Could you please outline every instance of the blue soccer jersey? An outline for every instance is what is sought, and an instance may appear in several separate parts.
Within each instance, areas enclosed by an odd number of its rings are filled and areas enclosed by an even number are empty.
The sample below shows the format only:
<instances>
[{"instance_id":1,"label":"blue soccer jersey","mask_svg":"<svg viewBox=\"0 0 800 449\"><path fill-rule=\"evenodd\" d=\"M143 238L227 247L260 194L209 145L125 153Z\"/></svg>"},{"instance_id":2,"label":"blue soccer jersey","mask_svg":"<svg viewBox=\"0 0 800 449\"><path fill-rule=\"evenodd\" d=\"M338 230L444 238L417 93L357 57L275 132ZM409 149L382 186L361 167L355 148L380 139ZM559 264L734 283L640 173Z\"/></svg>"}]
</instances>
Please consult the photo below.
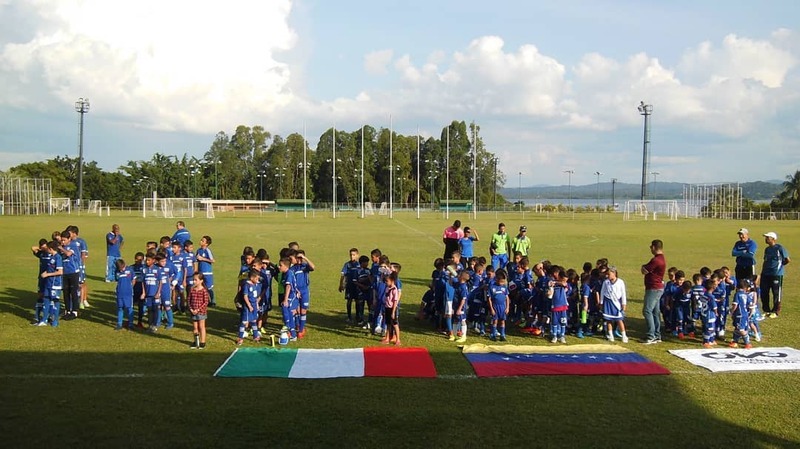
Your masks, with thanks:
<instances>
[{"instance_id":1,"label":"blue soccer jersey","mask_svg":"<svg viewBox=\"0 0 800 449\"><path fill-rule=\"evenodd\" d=\"M71 255L64 255L63 260L64 274L67 275L78 273L80 272L81 263L80 256L80 247L78 243L73 240L63 247L67 250L71 251Z\"/></svg>"},{"instance_id":2,"label":"blue soccer jersey","mask_svg":"<svg viewBox=\"0 0 800 449\"><path fill-rule=\"evenodd\" d=\"M135 281L133 270L129 267L125 267L122 271L117 271L115 276L117 281L116 292L116 297L117 307L132 307L133 297L133 285Z\"/></svg>"},{"instance_id":3,"label":"blue soccer jersey","mask_svg":"<svg viewBox=\"0 0 800 449\"><path fill-rule=\"evenodd\" d=\"M201 257L207 260L197 260L198 267L198 271L204 275L213 274L213 268L212 263L208 261L210 260L214 260L212 252L210 247L203 248L201 247L196 253L196 257Z\"/></svg>"},{"instance_id":4,"label":"blue soccer jersey","mask_svg":"<svg viewBox=\"0 0 800 449\"><path fill-rule=\"evenodd\" d=\"M44 279L44 296L54 298L56 299L60 297L60 293L62 289L62 276L49 276ZM57 253L52 255L48 254L48 258L46 261L46 265L43 272L51 273L55 273L62 269L63 273L63 266L62 257Z\"/></svg>"},{"instance_id":5,"label":"blue soccer jersey","mask_svg":"<svg viewBox=\"0 0 800 449\"><path fill-rule=\"evenodd\" d=\"M292 270L287 270L284 274L282 283L283 283L285 289L289 290L288 301L288 308L292 310L299 307L299 291L297 285L295 274ZM281 298L282 303L284 298Z\"/></svg>"},{"instance_id":6,"label":"blue soccer jersey","mask_svg":"<svg viewBox=\"0 0 800 449\"><path fill-rule=\"evenodd\" d=\"M459 282L456 287L455 298L453 306L454 315L458 310L460 306L461 310L461 313L456 315L461 319L466 319L467 307L467 298L469 295L469 290L468 285L464 282Z\"/></svg>"},{"instance_id":7,"label":"blue soccer jersey","mask_svg":"<svg viewBox=\"0 0 800 449\"><path fill-rule=\"evenodd\" d=\"M459 240L459 244L460 250L462 257L468 259L474 256L473 249L473 241L476 239L472 236L464 237Z\"/></svg>"}]
</instances>

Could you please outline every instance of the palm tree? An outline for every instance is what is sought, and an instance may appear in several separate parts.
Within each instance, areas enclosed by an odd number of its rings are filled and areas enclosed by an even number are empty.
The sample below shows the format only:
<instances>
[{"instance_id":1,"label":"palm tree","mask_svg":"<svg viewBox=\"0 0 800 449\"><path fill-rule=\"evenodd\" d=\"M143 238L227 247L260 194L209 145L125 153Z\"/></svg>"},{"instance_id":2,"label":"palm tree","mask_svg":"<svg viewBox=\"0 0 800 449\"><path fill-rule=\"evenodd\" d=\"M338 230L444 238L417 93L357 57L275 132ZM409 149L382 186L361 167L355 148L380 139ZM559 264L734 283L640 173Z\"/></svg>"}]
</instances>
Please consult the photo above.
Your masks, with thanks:
<instances>
[{"instance_id":1,"label":"palm tree","mask_svg":"<svg viewBox=\"0 0 800 449\"><path fill-rule=\"evenodd\" d=\"M779 193L778 198L781 204L785 205L792 209L797 209L800 205L800 170L797 170L794 175L787 175L786 180L782 184L783 190Z\"/></svg>"}]
</instances>

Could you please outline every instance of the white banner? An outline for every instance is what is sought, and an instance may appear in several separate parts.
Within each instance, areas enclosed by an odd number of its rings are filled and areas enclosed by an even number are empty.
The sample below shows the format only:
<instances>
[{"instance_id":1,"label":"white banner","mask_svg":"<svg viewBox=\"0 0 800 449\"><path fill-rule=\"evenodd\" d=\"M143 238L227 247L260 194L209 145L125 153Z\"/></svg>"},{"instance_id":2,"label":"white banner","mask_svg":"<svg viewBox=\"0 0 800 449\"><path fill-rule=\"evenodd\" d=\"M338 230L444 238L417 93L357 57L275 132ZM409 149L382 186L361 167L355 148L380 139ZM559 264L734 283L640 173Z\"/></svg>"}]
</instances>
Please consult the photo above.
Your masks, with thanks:
<instances>
[{"instance_id":1,"label":"white banner","mask_svg":"<svg viewBox=\"0 0 800 449\"><path fill-rule=\"evenodd\" d=\"M767 371L800 370L800 351L787 347L776 348L730 349L732 348L679 350L670 350L669 353L684 359L693 364L707 369L713 372L740 371Z\"/></svg>"}]
</instances>

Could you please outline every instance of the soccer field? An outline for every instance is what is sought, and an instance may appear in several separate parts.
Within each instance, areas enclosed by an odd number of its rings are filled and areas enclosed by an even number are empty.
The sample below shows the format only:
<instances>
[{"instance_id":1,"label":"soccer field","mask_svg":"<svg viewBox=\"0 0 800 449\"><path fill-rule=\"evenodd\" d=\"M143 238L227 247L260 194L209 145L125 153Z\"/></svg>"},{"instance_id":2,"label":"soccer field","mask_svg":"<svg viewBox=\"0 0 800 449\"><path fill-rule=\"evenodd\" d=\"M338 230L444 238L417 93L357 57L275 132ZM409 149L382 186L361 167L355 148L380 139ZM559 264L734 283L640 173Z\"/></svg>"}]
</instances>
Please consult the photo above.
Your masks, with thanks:
<instances>
[{"instance_id":1,"label":"soccer field","mask_svg":"<svg viewBox=\"0 0 800 449\"><path fill-rule=\"evenodd\" d=\"M301 213L247 217L185 220L196 248L202 234L212 235L218 308L210 310L208 350L190 352L191 324L185 316L176 316L176 328L153 335L141 332L115 332L114 283L104 283L105 235L116 222L126 240L122 255L127 261L149 241L174 232L175 220L92 216L0 217L7 256L0 278L0 424L6 447L52 446L113 446L163 447L255 445L269 447L470 447L480 446L669 447L797 447L800 443L800 386L796 372L712 373L668 354L666 350L700 348L700 341L679 341L667 336L661 345L643 346L644 321L641 316L643 285L639 267L650 259L649 241L663 239L668 266L676 266L691 275L702 267L734 266L730 253L739 227L747 227L758 244L759 270L764 251L763 233L774 230L796 261L787 266L782 317L763 321L764 341L755 346L800 348L797 299L800 288L800 227L797 222L774 222L699 220L624 222L620 214L533 215L481 213L476 221L466 214L451 214L449 221L440 214L395 213L395 219L375 215L362 220L349 212L335 219L321 212L304 220ZM511 235L524 223L533 242L531 260L545 259L580 270L583 262L607 257L627 283L629 300L627 323L631 340L626 346L671 370L671 376L567 376L478 379L456 345L412 317L429 281L433 259L442 255L441 231L456 218L479 232L476 253L486 255L489 240L499 221L505 222ZM403 301L401 324L404 345L428 347L438 371L438 379L220 379L211 376L234 348L236 314L232 303L242 247L266 248L275 262L280 248L295 239L318 268L311 276L312 301L306 338L291 345L303 348L351 348L377 345L379 339L344 323L344 300L337 290L340 271L352 246L367 254L376 247L402 265ZM37 259L31 256L30 246L73 223L89 244L88 277L90 307L78 320L62 322L58 328L30 326L36 295ZM509 344L550 344L510 329ZM268 327L273 334L278 330L277 317L271 315ZM580 343L605 343L595 336ZM471 334L468 343L486 342Z\"/></svg>"}]
</instances>

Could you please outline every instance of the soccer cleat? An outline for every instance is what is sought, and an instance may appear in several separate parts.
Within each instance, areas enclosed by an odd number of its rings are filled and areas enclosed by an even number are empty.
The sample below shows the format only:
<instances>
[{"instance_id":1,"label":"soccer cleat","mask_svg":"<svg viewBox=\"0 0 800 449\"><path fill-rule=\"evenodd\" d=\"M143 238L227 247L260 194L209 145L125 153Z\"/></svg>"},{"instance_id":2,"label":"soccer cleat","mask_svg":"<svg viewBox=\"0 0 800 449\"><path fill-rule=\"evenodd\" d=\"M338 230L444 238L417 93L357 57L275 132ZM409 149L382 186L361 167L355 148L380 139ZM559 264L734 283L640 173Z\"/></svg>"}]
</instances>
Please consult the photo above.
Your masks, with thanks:
<instances>
[{"instance_id":1,"label":"soccer cleat","mask_svg":"<svg viewBox=\"0 0 800 449\"><path fill-rule=\"evenodd\" d=\"M169 330L174 328L174 325L168 325L164 327L166 328L164 329Z\"/></svg>"},{"instance_id":2,"label":"soccer cleat","mask_svg":"<svg viewBox=\"0 0 800 449\"><path fill-rule=\"evenodd\" d=\"M235 343L237 346L241 346L243 343L243 339L239 338L238 337Z\"/></svg>"},{"instance_id":3,"label":"soccer cleat","mask_svg":"<svg viewBox=\"0 0 800 449\"><path fill-rule=\"evenodd\" d=\"M298 338L300 339L304 338L306 334L306 330L304 328L304 330L298 333Z\"/></svg>"},{"instance_id":4,"label":"soccer cleat","mask_svg":"<svg viewBox=\"0 0 800 449\"><path fill-rule=\"evenodd\" d=\"M773 312L769 314L769 317L772 318L778 318L778 314L774 312Z\"/></svg>"},{"instance_id":5,"label":"soccer cleat","mask_svg":"<svg viewBox=\"0 0 800 449\"><path fill-rule=\"evenodd\" d=\"M542 335L542 330L539 328L533 328L532 332L531 333L536 336L538 336Z\"/></svg>"},{"instance_id":6,"label":"soccer cleat","mask_svg":"<svg viewBox=\"0 0 800 449\"><path fill-rule=\"evenodd\" d=\"M144 323L139 322L136 326L137 328L141 328L142 329L146 327L142 324Z\"/></svg>"},{"instance_id":7,"label":"soccer cleat","mask_svg":"<svg viewBox=\"0 0 800 449\"><path fill-rule=\"evenodd\" d=\"M627 336L623 334L622 339L621 338L622 343L628 343L629 341L628 337Z\"/></svg>"},{"instance_id":8,"label":"soccer cleat","mask_svg":"<svg viewBox=\"0 0 800 449\"><path fill-rule=\"evenodd\" d=\"M757 342L761 342L762 337L761 334L762 333L756 333L754 337L754 338Z\"/></svg>"},{"instance_id":9,"label":"soccer cleat","mask_svg":"<svg viewBox=\"0 0 800 449\"><path fill-rule=\"evenodd\" d=\"M689 338L695 338L696 334L695 336L695 332L689 332Z\"/></svg>"},{"instance_id":10,"label":"soccer cleat","mask_svg":"<svg viewBox=\"0 0 800 449\"><path fill-rule=\"evenodd\" d=\"M556 343L558 341L557 337L553 336L550 341L552 343Z\"/></svg>"},{"instance_id":11,"label":"soccer cleat","mask_svg":"<svg viewBox=\"0 0 800 449\"><path fill-rule=\"evenodd\" d=\"M455 341L455 336L452 334L451 333L448 337L448 340L451 341Z\"/></svg>"},{"instance_id":12,"label":"soccer cleat","mask_svg":"<svg viewBox=\"0 0 800 449\"><path fill-rule=\"evenodd\" d=\"M83 300L81 304L81 308L87 308L91 307L91 306L87 300Z\"/></svg>"},{"instance_id":13,"label":"soccer cleat","mask_svg":"<svg viewBox=\"0 0 800 449\"><path fill-rule=\"evenodd\" d=\"M261 341L261 337L254 337L254 342L258 343L259 342Z\"/></svg>"},{"instance_id":14,"label":"soccer cleat","mask_svg":"<svg viewBox=\"0 0 800 449\"><path fill-rule=\"evenodd\" d=\"M685 337L685 335L681 332L677 334L677 336L679 340L683 340Z\"/></svg>"},{"instance_id":15,"label":"soccer cleat","mask_svg":"<svg viewBox=\"0 0 800 449\"><path fill-rule=\"evenodd\" d=\"M738 348L739 346L736 342L732 341L728 344L729 348Z\"/></svg>"},{"instance_id":16,"label":"soccer cleat","mask_svg":"<svg viewBox=\"0 0 800 449\"><path fill-rule=\"evenodd\" d=\"M455 341L458 343L464 343L468 340L467 339L466 335L463 335Z\"/></svg>"},{"instance_id":17,"label":"soccer cleat","mask_svg":"<svg viewBox=\"0 0 800 449\"><path fill-rule=\"evenodd\" d=\"M752 349L752 345L748 343L749 344L747 344L743 347L746 349Z\"/></svg>"},{"instance_id":18,"label":"soccer cleat","mask_svg":"<svg viewBox=\"0 0 800 449\"><path fill-rule=\"evenodd\" d=\"M191 349L196 349L200 346L195 342L192 342L189 347Z\"/></svg>"},{"instance_id":19,"label":"soccer cleat","mask_svg":"<svg viewBox=\"0 0 800 449\"><path fill-rule=\"evenodd\" d=\"M121 326L117 326L113 329L116 331L119 331L123 329L123 327Z\"/></svg>"},{"instance_id":20,"label":"soccer cleat","mask_svg":"<svg viewBox=\"0 0 800 449\"><path fill-rule=\"evenodd\" d=\"M606 336L607 340L611 342L614 342L615 340L613 334L610 334Z\"/></svg>"},{"instance_id":21,"label":"soccer cleat","mask_svg":"<svg viewBox=\"0 0 800 449\"><path fill-rule=\"evenodd\" d=\"M370 324L368 323L364 323L362 327L363 330L369 330L370 328Z\"/></svg>"},{"instance_id":22,"label":"soccer cleat","mask_svg":"<svg viewBox=\"0 0 800 449\"><path fill-rule=\"evenodd\" d=\"M295 336L296 337L292 337L288 340L291 342L293 342L297 341L297 337Z\"/></svg>"},{"instance_id":23,"label":"soccer cleat","mask_svg":"<svg viewBox=\"0 0 800 449\"><path fill-rule=\"evenodd\" d=\"M206 343L200 343L199 347L197 348L201 350L207 349L206 348Z\"/></svg>"},{"instance_id":24,"label":"soccer cleat","mask_svg":"<svg viewBox=\"0 0 800 449\"><path fill-rule=\"evenodd\" d=\"M567 342L565 337L563 336L561 337L560 337L558 341L560 342L558 343L566 344Z\"/></svg>"},{"instance_id":25,"label":"soccer cleat","mask_svg":"<svg viewBox=\"0 0 800 449\"><path fill-rule=\"evenodd\" d=\"M262 326L261 328L260 326L259 331L262 335L265 335L267 333L265 329Z\"/></svg>"},{"instance_id":26,"label":"soccer cleat","mask_svg":"<svg viewBox=\"0 0 800 449\"><path fill-rule=\"evenodd\" d=\"M40 321L37 323L33 325L39 327L46 326L47 326L47 323L44 321Z\"/></svg>"},{"instance_id":27,"label":"soccer cleat","mask_svg":"<svg viewBox=\"0 0 800 449\"><path fill-rule=\"evenodd\" d=\"M710 348L714 347L709 342L705 342L704 344L703 342L703 347L706 348Z\"/></svg>"},{"instance_id":28,"label":"soccer cleat","mask_svg":"<svg viewBox=\"0 0 800 449\"><path fill-rule=\"evenodd\" d=\"M497 339L498 338L494 335L490 335L489 337L491 341L496 341Z\"/></svg>"},{"instance_id":29,"label":"soccer cleat","mask_svg":"<svg viewBox=\"0 0 800 449\"><path fill-rule=\"evenodd\" d=\"M462 333L459 329L456 333L457 338L458 337L461 337L462 335Z\"/></svg>"},{"instance_id":30,"label":"soccer cleat","mask_svg":"<svg viewBox=\"0 0 800 449\"><path fill-rule=\"evenodd\" d=\"M377 328L376 326L374 333L377 334L382 334L383 332L383 331L382 327L378 326Z\"/></svg>"},{"instance_id":31,"label":"soccer cleat","mask_svg":"<svg viewBox=\"0 0 800 449\"><path fill-rule=\"evenodd\" d=\"M582 331L578 331L576 335L577 338L582 339L584 338L584 333Z\"/></svg>"}]
</instances>

